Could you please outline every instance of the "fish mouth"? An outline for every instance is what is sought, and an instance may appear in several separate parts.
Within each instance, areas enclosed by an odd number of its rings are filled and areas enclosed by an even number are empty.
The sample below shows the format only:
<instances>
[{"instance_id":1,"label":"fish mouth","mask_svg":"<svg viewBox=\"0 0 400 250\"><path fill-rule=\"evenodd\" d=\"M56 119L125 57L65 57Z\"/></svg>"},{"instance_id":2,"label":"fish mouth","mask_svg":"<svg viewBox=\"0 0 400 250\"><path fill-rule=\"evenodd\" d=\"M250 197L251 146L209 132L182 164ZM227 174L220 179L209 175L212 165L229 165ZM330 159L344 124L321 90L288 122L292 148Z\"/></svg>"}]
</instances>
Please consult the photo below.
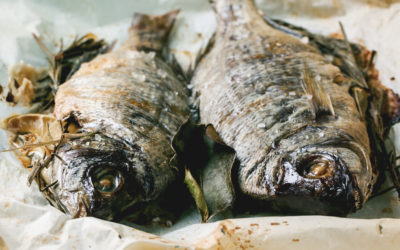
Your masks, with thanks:
<instances>
[{"instance_id":1,"label":"fish mouth","mask_svg":"<svg viewBox=\"0 0 400 250\"><path fill-rule=\"evenodd\" d=\"M274 169L275 174L271 179L273 184L268 188L272 190L270 198L265 199L275 210L307 214L338 215L343 216L360 208L372 190L368 190L371 182L371 165L368 152L361 144L350 135L341 129L317 126L307 126L289 133L275 143L274 147L269 153L268 161L266 165Z\"/></svg>"},{"instance_id":2,"label":"fish mouth","mask_svg":"<svg viewBox=\"0 0 400 250\"><path fill-rule=\"evenodd\" d=\"M89 202L87 198L82 196L83 195L78 195L79 198L78 199L77 208L73 214L69 213L71 214L73 218L78 218L82 217L91 216L92 214L89 206Z\"/></svg>"},{"instance_id":3,"label":"fish mouth","mask_svg":"<svg viewBox=\"0 0 400 250\"><path fill-rule=\"evenodd\" d=\"M92 210L90 204L90 199L84 193L78 192L64 192L58 196L57 203L57 207L65 213L75 219L76 218L91 216L92 216Z\"/></svg>"},{"instance_id":4,"label":"fish mouth","mask_svg":"<svg viewBox=\"0 0 400 250\"><path fill-rule=\"evenodd\" d=\"M78 218L91 216L99 218L106 220L113 221L119 216L119 212L110 208L112 201L101 201L89 195L84 192L67 192L69 193L64 192L60 197L59 203L62 207L62 211L69 215L73 218Z\"/></svg>"},{"instance_id":5,"label":"fish mouth","mask_svg":"<svg viewBox=\"0 0 400 250\"><path fill-rule=\"evenodd\" d=\"M342 216L355 211L360 208L370 194L373 180L372 168L367 149L350 135L341 129L317 126L302 126L298 129L289 131L275 140L272 146L267 148L258 161L245 168L239 168L235 174L239 177L238 184L241 192L246 196L253 198L256 206L278 211L305 214L337 215Z\"/></svg>"},{"instance_id":6,"label":"fish mouth","mask_svg":"<svg viewBox=\"0 0 400 250\"><path fill-rule=\"evenodd\" d=\"M60 198L58 202L59 205L58 208L73 218L78 218L91 216L99 218L110 221L118 220L122 217L125 210L138 202L139 198L133 200L124 206L121 205L121 208L118 210L112 207L115 203L120 204L114 200L119 200L125 198L127 199L131 197L118 197L118 199L104 200L92 197L83 192L69 193L64 193Z\"/></svg>"}]
</instances>

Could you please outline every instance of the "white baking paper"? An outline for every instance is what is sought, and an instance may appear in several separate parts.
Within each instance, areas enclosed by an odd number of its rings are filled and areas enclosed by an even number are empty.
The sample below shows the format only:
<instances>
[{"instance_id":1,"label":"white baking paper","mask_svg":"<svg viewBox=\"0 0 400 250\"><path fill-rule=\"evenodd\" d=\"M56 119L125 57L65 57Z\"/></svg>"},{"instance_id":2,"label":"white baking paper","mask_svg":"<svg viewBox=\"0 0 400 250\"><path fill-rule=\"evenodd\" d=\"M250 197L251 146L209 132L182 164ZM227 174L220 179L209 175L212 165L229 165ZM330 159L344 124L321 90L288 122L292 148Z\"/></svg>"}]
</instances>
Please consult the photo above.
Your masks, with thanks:
<instances>
[{"instance_id":1,"label":"white baking paper","mask_svg":"<svg viewBox=\"0 0 400 250\"><path fill-rule=\"evenodd\" d=\"M363 209L345 218L318 216L301 216L273 217L269 216L223 220L208 224L199 224L200 218L195 209L188 210L172 228L132 226L136 228L92 218L71 219L48 204L35 183L30 188L26 184L28 172L16 159L13 153L0 153L0 249L172 249L176 248L231 249L237 248L280 249L296 248L303 249L399 249L400 243L400 211L399 200L394 191L368 201ZM197 54L207 43L215 28L214 14L206 0L68 0L0 0L0 83L5 89L8 79L8 67L21 61L37 67L45 67L47 63L44 54L33 40L32 33L39 35L54 52L62 43L67 44L77 36L90 32L109 41L118 40L116 47L124 40L133 12L141 12L158 14L177 8L182 10L171 37L170 46L179 61L187 67L192 64ZM339 32L338 20L343 23L350 40L362 43L371 49L377 50L376 66L380 71L380 79L386 85L400 93L400 3L396 0L301 0L262 0L256 2L264 13L271 17L279 18L307 28L311 31L326 34ZM19 106L11 107L0 101L0 119L16 113L27 112L28 108ZM0 132L0 148L8 148L4 130ZM399 130L396 126L393 137L398 149L400 149ZM225 219L222 215L214 220Z\"/></svg>"}]
</instances>

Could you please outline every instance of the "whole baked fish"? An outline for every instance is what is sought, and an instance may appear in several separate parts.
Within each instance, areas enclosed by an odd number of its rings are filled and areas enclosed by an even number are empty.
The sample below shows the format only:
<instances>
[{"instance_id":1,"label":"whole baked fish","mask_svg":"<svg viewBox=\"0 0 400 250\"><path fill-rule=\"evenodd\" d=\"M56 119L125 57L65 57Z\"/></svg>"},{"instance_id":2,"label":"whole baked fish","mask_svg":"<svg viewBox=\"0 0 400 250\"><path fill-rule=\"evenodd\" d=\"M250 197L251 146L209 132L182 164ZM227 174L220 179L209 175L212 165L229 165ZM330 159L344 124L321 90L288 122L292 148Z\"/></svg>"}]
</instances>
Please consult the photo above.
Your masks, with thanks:
<instances>
[{"instance_id":1,"label":"whole baked fish","mask_svg":"<svg viewBox=\"0 0 400 250\"><path fill-rule=\"evenodd\" d=\"M89 62L82 65L78 71L66 82L60 86L56 94L54 112L56 119L64 123L60 142L44 160L32 156L33 168L31 179L38 178L39 185L53 204L74 217L80 217L90 215L110 220L117 219L131 207L143 208L148 203L158 199L177 179L181 174L176 161L172 161L176 153L171 145L181 126L189 118L188 91L184 79L178 77L178 72L162 58L169 32L179 11L173 11L161 16L135 14L127 40L118 50L101 55ZM27 120L20 117L13 117L8 120L9 128L21 126ZM44 125L43 130L47 131Z\"/></svg>"},{"instance_id":2,"label":"whole baked fish","mask_svg":"<svg viewBox=\"0 0 400 250\"><path fill-rule=\"evenodd\" d=\"M307 42L290 34L291 29L275 23L268 24L259 13L252 0L212 0L217 16L217 28L213 44L208 53L199 62L192 79L193 91L199 109L200 121L205 124L212 124L223 142L235 150L239 166L233 170L233 180L241 193L265 207L311 214L345 214L360 208L370 196L384 162L377 162L374 154L378 152L375 148L382 146L383 132L371 139L374 126L368 124L373 103L368 104L368 98L381 89L382 96L391 96L395 110L386 123L386 129L398 116L398 97L377 83L373 86L366 82L364 75L359 69L349 44L344 41L335 40L333 44L317 44L318 41ZM346 65L339 65L332 59L336 59ZM301 34L304 30L299 29L295 34Z\"/></svg>"}]
</instances>

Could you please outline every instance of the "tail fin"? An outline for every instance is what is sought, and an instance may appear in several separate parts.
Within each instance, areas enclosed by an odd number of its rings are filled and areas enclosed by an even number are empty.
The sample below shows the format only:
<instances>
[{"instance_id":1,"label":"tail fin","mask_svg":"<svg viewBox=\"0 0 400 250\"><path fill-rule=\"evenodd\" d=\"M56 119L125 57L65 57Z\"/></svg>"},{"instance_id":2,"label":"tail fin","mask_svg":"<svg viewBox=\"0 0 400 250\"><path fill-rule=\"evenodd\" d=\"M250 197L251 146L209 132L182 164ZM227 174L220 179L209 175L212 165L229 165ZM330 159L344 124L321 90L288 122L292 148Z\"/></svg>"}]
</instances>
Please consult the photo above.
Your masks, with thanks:
<instances>
[{"instance_id":1,"label":"tail fin","mask_svg":"<svg viewBox=\"0 0 400 250\"><path fill-rule=\"evenodd\" d=\"M247 15L254 15L254 14L258 15L258 11L256 6L253 0L209 0L212 7L217 14L217 19L226 23L229 23L237 19L243 20L243 17Z\"/></svg>"},{"instance_id":2,"label":"tail fin","mask_svg":"<svg viewBox=\"0 0 400 250\"><path fill-rule=\"evenodd\" d=\"M174 10L162 15L146 15L148 14L135 13L132 22L131 26L129 30L129 37L125 45L130 48L134 48L138 50L161 52L164 45L167 41L169 33L180 10Z\"/></svg>"}]
</instances>

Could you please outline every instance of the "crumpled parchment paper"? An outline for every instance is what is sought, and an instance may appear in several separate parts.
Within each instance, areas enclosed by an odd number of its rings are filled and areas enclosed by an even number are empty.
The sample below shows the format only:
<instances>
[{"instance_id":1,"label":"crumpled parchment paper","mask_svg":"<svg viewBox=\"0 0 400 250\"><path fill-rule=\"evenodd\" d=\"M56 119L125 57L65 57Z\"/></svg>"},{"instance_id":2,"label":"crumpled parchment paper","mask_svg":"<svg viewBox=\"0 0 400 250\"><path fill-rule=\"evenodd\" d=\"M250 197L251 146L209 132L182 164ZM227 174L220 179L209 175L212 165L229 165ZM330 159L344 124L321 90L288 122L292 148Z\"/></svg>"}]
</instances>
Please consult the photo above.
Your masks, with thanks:
<instances>
[{"instance_id":1,"label":"crumpled parchment paper","mask_svg":"<svg viewBox=\"0 0 400 250\"><path fill-rule=\"evenodd\" d=\"M146 249L201 248L205 249L236 248L284 249L295 247L299 249L398 249L400 245L400 219L400 203L394 191L368 201L363 209L345 218L318 216L256 217L224 220L200 225L200 217L194 209L186 212L172 228L150 227L131 227L94 218L71 219L47 203L35 184L28 188L26 184L28 173L16 159L13 153L0 153L0 249ZM179 61L187 67L193 62L198 52L204 47L215 28L215 18L207 0L139 0L135 1L81 0L58 1L46 0L1 0L0 5L0 82L7 93L8 68L21 60L36 67L47 67L45 56L35 42L31 34L36 33L54 51L62 44L68 44L77 36L90 32L109 41L117 40L116 47L124 39L133 12L159 13L178 8L182 10L171 37L170 46ZM338 20L343 23L350 40L362 43L371 49L377 50L376 66L380 71L380 79L386 85L400 93L400 1L396 0L261 0L256 1L261 10L270 17L279 18L307 28L311 31L326 34L339 32ZM28 108L20 106L11 107L0 101L0 119L19 113L27 112ZM5 131L0 130L0 149L8 148ZM399 129L398 125L394 130L393 136L396 147L400 150ZM224 218L220 215L216 220ZM390 186L389 182L383 186Z\"/></svg>"}]
</instances>

